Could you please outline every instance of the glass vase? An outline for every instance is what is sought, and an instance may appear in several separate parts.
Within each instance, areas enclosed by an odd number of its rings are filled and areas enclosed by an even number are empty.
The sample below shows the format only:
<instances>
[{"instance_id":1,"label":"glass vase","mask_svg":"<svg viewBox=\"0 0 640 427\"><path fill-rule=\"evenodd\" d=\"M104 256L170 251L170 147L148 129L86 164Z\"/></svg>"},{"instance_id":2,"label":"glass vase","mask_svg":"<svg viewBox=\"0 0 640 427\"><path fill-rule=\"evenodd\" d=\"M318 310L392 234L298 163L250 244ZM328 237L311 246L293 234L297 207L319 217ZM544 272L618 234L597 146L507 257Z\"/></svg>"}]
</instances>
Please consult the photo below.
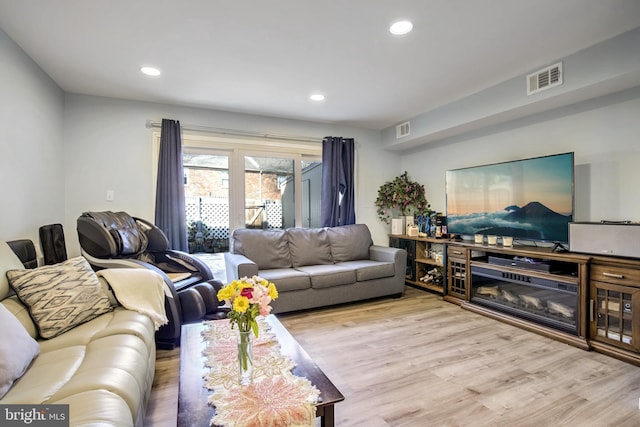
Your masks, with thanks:
<instances>
[{"instance_id":1,"label":"glass vase","mask_svg":"<svg viewBox=\"0 0 640 427\"><path fill-rule=\"evenodd\" d=\"M252 336L253 332L251 330L245 331L238 330L238 339L237 343L238 349L239 382L239 384L245 386L251 384L253 377L253 351L252 344L253 346Z\"/></svg>"}]
</instances>

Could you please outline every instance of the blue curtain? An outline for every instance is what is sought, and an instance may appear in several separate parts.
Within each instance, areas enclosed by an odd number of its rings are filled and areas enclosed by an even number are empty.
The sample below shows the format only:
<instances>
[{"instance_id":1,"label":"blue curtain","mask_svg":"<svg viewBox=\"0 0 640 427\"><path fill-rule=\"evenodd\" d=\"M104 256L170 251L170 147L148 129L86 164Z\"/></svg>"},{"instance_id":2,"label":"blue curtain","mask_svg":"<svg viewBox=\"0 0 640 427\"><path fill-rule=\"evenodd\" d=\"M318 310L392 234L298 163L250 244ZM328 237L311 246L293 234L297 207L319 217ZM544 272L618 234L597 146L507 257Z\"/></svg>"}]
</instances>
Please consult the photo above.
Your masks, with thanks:
<instances>
[{"instance_id":1,"label":"blue curtain","mask_svg":"<svg viewBox=\"0 0 640 427\"><path fill-rule=\"evenodd\" d=\"M188 252L184 186L184 178L180 122L174 120L162 119L157 181L156 198L155 223L166 235L169 241L171 249Z\"/></svg>"},{"instance_id":2,"label":"blue curtain","mask_svg":"<svg viewBox=\"0 0 640 427\"><path fill-rule=\"evenodd\" d=\"M355 224L354 191L354 148L355 144L353 138L327 137L323 139L322 156L321 217L321 226L334 226Z\"/></svg>"}]
</instances>

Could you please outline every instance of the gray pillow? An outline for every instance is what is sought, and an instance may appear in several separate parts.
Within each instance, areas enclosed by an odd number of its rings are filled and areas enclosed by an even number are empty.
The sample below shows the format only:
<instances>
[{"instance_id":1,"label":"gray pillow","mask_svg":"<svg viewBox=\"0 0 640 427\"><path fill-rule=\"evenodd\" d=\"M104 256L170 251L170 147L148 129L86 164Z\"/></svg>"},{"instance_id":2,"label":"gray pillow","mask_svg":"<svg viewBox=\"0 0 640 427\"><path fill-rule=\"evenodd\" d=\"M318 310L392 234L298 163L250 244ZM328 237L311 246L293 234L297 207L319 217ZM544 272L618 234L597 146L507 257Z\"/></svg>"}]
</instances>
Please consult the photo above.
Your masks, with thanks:
<instances>
[{"instance_id":1,"label":"gray pillow","mask_svg":"<svg viewBox=\"0 0 640 427\"><path fill-rule=\"evenodd\" d=\"M257 264L259 269L289 268L292 264L291 263L287 238L284 230L235 229L232 235L233 247L233 253L242 254Z\"/></svg>"},{"instance_id":2,"label":"gray pillow","mask_svg":"<svg viewBox=\"0 0 640 427\"><path fill-rule=\"evenodd\" d=\"M373 243L369 229L365 224L354 224L345 226L331 227L327 228L327 232L331 248L331 254L334 262L340 262L366 259L370 259L369 248Z\"/></svg>"},{"instance_id":3,"label":"gray pillow","mask_svg":"<svg viewBox=\"0 0 640 427\"><path fill-rule=\"evenodd\" d=\"M323 228L289 228L287 232L292 263L294 267L325 264L332 264L331 252L326 230Z\"/></svg>"},{"instance_id":4,"label":"gray pillow","mask_svg":"<svg viewBox=\"0 0 640 427\"><path fill-rule=\"evenodd\" d=\"M6 274L10 284L23 304L28 308L42 338L52 338L96 317L112 310L108 295L85 258L81 257L76 257L60 263L29 270L8 270Z\"/></svg>"},{"instance_id":5,"label":"gray pillow","mask_svg":"<svg viewBox=\"0 0 640 427\"><path fill-rule=\"evenodd\" d=\"M11 387L14 381L22 376L29 366L34 358L39 354L39 344L28 333L23 326L13 314L2 304L0 304L0 398L2 398Z\"/></svg>"}]
</instances>

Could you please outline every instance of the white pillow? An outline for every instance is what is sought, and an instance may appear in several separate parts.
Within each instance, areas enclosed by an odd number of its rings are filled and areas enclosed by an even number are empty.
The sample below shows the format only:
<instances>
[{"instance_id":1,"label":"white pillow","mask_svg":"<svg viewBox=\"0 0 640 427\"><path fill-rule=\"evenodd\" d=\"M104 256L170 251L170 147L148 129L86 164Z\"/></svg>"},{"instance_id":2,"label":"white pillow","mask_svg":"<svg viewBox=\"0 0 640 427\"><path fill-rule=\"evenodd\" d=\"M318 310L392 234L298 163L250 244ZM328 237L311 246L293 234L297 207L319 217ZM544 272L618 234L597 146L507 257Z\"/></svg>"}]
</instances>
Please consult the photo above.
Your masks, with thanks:
<instances>
[{"instance_id":1,"label":"white pillow","mask_svg":"<svg viewBox=\"0 0 640 427\"><path fill-rule=\"evenodd\" d=\"M39 345L28 333L23 326L13 314L2 304L0 304L0 396L1 399L11 387L14 381L22 376L29 366L34 358L38 355L40 350Z\"/></svg>"}]
</instances>

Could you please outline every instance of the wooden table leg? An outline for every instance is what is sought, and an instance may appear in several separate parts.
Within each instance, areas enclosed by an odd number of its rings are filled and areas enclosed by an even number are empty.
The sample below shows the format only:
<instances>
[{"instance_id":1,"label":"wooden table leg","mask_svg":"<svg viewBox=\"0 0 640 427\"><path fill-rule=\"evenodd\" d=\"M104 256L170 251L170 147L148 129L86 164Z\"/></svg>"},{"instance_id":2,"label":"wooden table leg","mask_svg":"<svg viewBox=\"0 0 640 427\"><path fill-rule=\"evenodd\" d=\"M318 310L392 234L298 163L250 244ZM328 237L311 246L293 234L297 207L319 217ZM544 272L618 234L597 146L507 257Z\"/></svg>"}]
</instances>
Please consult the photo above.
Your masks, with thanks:
<instances>
[{"instance_id":1,"label":"wooden table leg","mask_svg":"<svg viewBox=\"0 0 640 427\"><path fill-rule=\"evenodd\" d=\"M323 407L323 409L321 417L321 427L334 427L334 405L328 405Z\"/></svg>"}]
</instances>

